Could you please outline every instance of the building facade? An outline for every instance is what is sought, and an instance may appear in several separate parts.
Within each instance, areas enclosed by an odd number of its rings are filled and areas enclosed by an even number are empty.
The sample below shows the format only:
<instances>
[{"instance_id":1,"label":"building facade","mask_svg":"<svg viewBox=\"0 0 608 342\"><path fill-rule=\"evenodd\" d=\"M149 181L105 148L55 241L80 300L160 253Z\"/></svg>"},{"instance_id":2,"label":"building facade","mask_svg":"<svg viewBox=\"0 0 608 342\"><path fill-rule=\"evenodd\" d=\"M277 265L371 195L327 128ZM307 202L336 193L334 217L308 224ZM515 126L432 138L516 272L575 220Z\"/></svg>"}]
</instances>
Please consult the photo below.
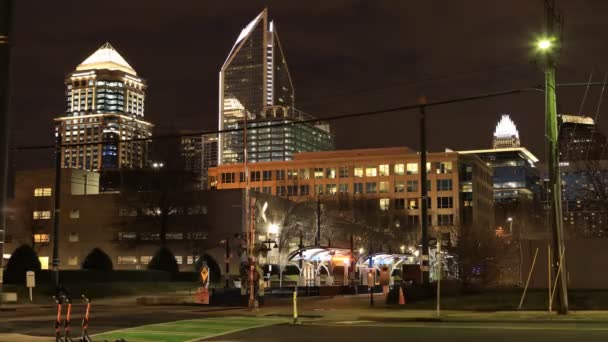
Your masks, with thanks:
<instances>
[{"instance_id":1,"label":"building facade","mask_svg":"<svg viewBox=\"0 0 608 342\"><path fill-rule=\"evenodd\" d=\"M218 158L218 139L217 135L191 135L192 132L183 131L180 133L187 134L181 138L180 147L184 170L197 174L200 178L200 183L202 188L206 188L208 183L207 173L209 168L217 166Z\"/></svg>"},{"instance_id":2,"label":"building facade","mask_svg":"<svg viewBox=\"0 0 608 342\"><path fill-rule=\"evenodd\" d=\"M593 118L581 116L562 114L560 118L560 126L558 142L560 150L560 170L562 178L562 206L565 230L570 236L587 238L592 237L608 238L608 162L606 144L606 136L599 130Z\"/></svg>"},{"instance_id":3,"label":"building facade","mask_svg":"<svg viewBox=\"0 0 608 342\"><path fill-rule=\"evenodd\" d=\"M311 152L295 154L292 161L257 163L248 165L250 190L283 197L296 201L319 197L329 197L347 194L353 198L363 198L377 201L378 207L382 210L396 210L406 215L409 223L416 225L420 223L420 174L419 155L414 151L407 148L383 148L379 149L346 150L323 152ZM428 219L432 226L450 228L472 225L485 229L494 229L491 169L476 156L459 154L455 152L429 153L427 166L428 180ZM210 187L221 190L245 188L247 184L243 164L219 165L209 170Z\"/></svg>"},{"instance_id":4,"label":"building facade","mask_svg":"<svg viewBox=\"0 0 608 342\"><path fill-rule=\"evenodd\" d=\"M246 157L248 162L263 162L291 160L295 152L333 150L333 136L327 123L306 123L302 121L312 117L296 109L294 88L285 57L274 22L268 20L268 12L265 8L259 15L242 30L220 71L219 78L219 130L236 130L232 132L220 133L218 144L218 164L244 163ZM245 140L247 147L247 156L245 156Z\"/></svg>"},{"instance_id":5,"label":"building facade","mask_svg":"<svg viewBox=\"0 0 608 342\"><path fill-rule=\"evenodd\" d=\"M59 221L59 249L60 269L79 269L87 254L94 248L100 248L111 257L115 269L144 269L160 245L158 222L150 213L132 206L118 192L106 193L99 192L100 173L67 168L63 173L60 192L62 208ZM166 245L173 252L181 271L193 271L196 258L203 252L213 258L224 272L225 249L220 242L232 239L233 254L230 261L232 273L238 274L239 258L237 253L239 240L234 236L242 236L244 191L215 192L195 190L178 197L194 198L181 204L172 217L166 235ZM58 195L54 188L54 170L22 170L16 174L15 196L9 204L5 253L9 256L19 245L26 244L33 246L40 258L43 270L50 268L52 257L54 196Z\"/></svg>"},{"instance_id":6,"label":"building facade","mask_svg":"<svg viewBox=\"0 0 608 342\"><path fill-rule=\"evenodd\" d=\"M62 167L96 171L107 169L132 168L141 168L146 166L148 155L148 143L144 139L151 137L152 124L144 120L144 109L146 83L110 44L106 43L79 65L66 77L66 111L62 116L55 119L56 127L55 131L56 137L64 146L61 153ZM142 141L122 142L133 139L142 139Z\"/></svg>"}]
</instances>

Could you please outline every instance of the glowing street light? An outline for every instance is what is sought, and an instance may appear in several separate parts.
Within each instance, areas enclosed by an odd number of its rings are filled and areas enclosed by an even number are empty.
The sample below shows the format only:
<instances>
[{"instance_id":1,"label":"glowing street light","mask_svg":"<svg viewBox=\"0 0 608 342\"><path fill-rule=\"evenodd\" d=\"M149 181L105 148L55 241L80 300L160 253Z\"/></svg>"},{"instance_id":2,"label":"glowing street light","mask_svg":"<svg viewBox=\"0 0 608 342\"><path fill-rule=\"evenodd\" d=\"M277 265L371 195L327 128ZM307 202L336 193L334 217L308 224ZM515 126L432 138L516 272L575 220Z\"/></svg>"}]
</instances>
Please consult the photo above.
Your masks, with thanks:
<instances>
[{"instance_id":1,"label":"glowing street light","mask_svg":"<svg viewBox=\"0 0 608 342\"><path fill-rule=\"evenodd\" d=\"M273 223L268 226L268 232L272 234L278 234L280 228L277 224Z\"/></svg>"},{"instance_id":2,"label":"glowing street light","mask_svg":"<svg viewBox=\"0 0 608 342\"><path fill-rule=\"evenodd\" d=\"M405 251L405 246L403 245L400 247L401 253L404 253Z\"/></svg>"},{"instance_id":3,"label":"glowing street light","mask_svg":"<svg viewBox=\"0 0 608 342\"><path fill-rule=\"evenodd\" d=\"M537 40L536 45L537 50L541 52L547 52L554 48L554 44L555 38L551 37L545 37Z\"/></svg>"}]
</instances>

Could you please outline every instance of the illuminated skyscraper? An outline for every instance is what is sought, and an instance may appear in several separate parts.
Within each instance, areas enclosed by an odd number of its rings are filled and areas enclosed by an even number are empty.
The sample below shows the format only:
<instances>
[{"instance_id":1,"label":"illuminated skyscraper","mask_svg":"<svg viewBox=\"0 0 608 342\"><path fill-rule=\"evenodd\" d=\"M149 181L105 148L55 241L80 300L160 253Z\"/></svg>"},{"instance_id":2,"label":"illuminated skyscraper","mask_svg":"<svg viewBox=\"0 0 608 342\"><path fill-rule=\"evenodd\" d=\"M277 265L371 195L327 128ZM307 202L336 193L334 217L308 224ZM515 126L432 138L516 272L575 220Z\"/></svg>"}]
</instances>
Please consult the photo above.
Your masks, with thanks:
<instances>
[{"instance_id":1,"label":"illuminated skyscraper","mask_svg":"<svg viewBox=\"0 0 608 342\"><path fill-rule=\"evenodd\" d=\"M144 80L138 77L136 72L110 44L106 43L79 65L66 77L66 110L64 115L55 119L56 123L56 134L61 140L62 144L75 144L72 146L63 148L61 155L63 167L96 171L104 169L135 168L145 167L148 154L148 141L120 142L124 140L149 138L151 134L152 124L144 120L144 105L146 85Z\"/></svg>"},{"instance_id":2,"label":"illuminated skyscraper","mask_svg":"<svg viewBox=\"0 0 608 342\"><path fill-rule=\"evenodd\" d=\"M242 129L247 121L247 156L249 162L292 160L293 153L309 151L333 150L333 137L327 124L308 124L295 122L313 118L294 108L295 98L294 89L275 25L268 21L267 9L265 9L242 30L220 71L219 80L219 129ZM244 162L244 135L242 131L219 134L218 153L219 164ZM295 123L287 126L275 127L271 125L280 123Z\"/></svg>"},{"instance_id":3,"label":"illuminated skyscraper","mask_svg":"<svg viewBox=\"0 0 608 342\"><path fill-rule=\"evenodd\" d=\"M520 142L518 130L508 114L503 114L500 121L497 124L493 138L493 148L503 148L520 147Z\"/></svg>"}]
</instances>

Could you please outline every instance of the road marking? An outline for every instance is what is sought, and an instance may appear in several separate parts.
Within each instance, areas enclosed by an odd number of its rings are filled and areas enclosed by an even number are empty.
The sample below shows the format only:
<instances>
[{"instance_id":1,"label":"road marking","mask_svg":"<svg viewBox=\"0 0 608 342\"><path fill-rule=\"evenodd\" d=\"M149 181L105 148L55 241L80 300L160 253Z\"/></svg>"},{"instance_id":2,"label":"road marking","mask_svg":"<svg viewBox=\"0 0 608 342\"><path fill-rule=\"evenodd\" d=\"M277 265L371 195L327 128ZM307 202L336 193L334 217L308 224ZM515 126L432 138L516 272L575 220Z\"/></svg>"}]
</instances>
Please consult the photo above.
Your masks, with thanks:
<instances>
[{"instance_id":1,"label":"road marking","mask_svg":"<svg viewBox=\"0 0 608 342\"><path fill-rule=\"evenodd\" d=\"M112 340L122 337L129 341L133 340L142 341L192 342L245 330L288 322L283 318L254 317L246 316L235 316L233 317L214 317L202 319L194 319L145 325L131 328L120 329L95 335L94 339L101 339Z\"/></svg>"}]
</instances>

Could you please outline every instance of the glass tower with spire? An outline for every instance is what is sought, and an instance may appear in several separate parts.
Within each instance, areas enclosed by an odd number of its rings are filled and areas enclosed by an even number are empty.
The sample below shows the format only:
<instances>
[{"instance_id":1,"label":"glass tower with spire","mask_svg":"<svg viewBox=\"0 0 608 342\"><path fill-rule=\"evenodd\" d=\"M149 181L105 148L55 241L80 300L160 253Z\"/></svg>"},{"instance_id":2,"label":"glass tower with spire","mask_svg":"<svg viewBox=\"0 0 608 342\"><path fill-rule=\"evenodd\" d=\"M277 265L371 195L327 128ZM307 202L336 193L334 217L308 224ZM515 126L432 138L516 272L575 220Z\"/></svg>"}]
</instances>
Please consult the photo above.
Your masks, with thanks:
<instances>
[{"instance_id":1,"label":"glass tower with spire","mask_svg":"<svg viewBox=\"0 0 608 342\"><path fill-rule=\"evenodd\" d=\"M65 145L73 145L62 148L61 161L63 167L95 171L125 168L140 168L146 166L148 155L148 141L129 142L125 140L150 138L152 125L144 120L144 107L146 83L116 50L107 42L75 68L65 79L66 91L65 113L56 119L56 139Z\"/></svg>"},{"instance_id":2,"label":"glass tower with spire","mask_svg":"<svg viewBox=\"0 0 608 342\"><path fill-rule=\"evenodd\" d=\"M297 123L312 117L295 108L295 94L292 81L276 28L273 22L268 20L268 12L265 8L240 33L220 71L219 78L219 130L242 129L247 121L247 162L258 162L291 160L294 153L301 152L330 150L334 148L333 136L327 123ZM243 130L219 134L218 156L219 164L244 163L244 138ZM294 123L286 126L272 127L276 123Z\"/></svg>"}]
</instances>

